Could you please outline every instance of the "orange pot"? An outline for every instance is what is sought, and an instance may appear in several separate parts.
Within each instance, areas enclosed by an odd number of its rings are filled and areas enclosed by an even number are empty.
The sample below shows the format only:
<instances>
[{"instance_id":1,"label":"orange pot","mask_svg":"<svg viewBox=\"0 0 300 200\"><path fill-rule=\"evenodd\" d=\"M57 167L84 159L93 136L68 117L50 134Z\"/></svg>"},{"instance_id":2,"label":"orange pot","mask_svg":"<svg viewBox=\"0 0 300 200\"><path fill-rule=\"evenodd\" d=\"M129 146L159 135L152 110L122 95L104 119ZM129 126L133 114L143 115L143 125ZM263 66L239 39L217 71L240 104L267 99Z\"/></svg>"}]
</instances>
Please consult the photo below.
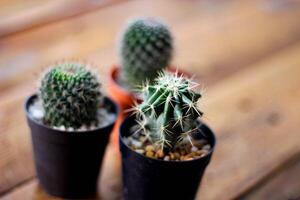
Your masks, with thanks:
<instances>
[{"instance_id":1,"label":"orange pot","mask_svg":"<svg viewBox=\"0 0 300 200\"><path fill-rule=\"evenodd\" d=\"M119 75L119 67L115 65L111 67L111 70L109 79L108 90L108 94L119 106L120 110L119 115L116 122L113 130L111 136L111 140L116 149L117 152L119 152L119 142L118 138L119 134L119 128L121 123L125 117L126 116L126 112L125 111L131 107L136 99L134 95L129 91L124 88L120 85L119 85L117 80Z\"/></svg>"},{"instance_id":2,"label":"orange pot","mask_svg":"<svg viewBox=\"0 0 300 200\"><path fill-rule=\"evenodd\" d=\"M131 107L136 100L138 103L138 99L129 91L124 88L120 85L119 85L117 80L119 75L119 67L115 65L111 67L111 70L109 79L108 90L108 94L119 106L120 110L119 115L116 122L113 130L111 136L111 141L116 149L117 152L119 152L119 128L123 120L126 116L127 114L125 111ZM191 76L183 71L179 70L174 67L168 67L168 71L172 72L173 73L177 72L180 75L182 75L186 77L190 77Z\"/></svg>"}]
</instances>

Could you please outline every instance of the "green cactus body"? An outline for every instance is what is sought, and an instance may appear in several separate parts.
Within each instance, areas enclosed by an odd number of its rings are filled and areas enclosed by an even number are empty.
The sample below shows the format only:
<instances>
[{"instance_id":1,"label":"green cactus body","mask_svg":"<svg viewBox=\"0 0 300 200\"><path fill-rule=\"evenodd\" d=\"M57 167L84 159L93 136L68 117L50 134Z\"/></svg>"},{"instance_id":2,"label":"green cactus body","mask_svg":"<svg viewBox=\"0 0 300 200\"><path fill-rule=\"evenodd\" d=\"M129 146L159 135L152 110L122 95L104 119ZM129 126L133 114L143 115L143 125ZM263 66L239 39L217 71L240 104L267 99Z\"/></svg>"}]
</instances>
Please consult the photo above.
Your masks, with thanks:
<instances>
[{"instance_id":1,"label":"green cactus body","mask_svg":"<svg viewBox=\"0 0 300 200\"><path fill-rule=\"evenodd\" d=\"M197 119L203 114L197 107L197 102L201 95L193 90L195 83L181 76L165 72L159 76L154 84L146 84L143 89L143 103L134 108L138 117L138 123L143 133L153 142L158 144L166 151L174 149L176 145L182 141L190 138L193 132L197 132L197 129L199 121Z\"/></svg>"},{"instance_id":2,"label":"green cactus body","mask_svg":"<svg viewBox=\"0 0 300 200\"><path fill-rule=\"evenodd\" d=\"M172 39L171 34L167 27L160 22L152 18L147 18L143 19L139 19L131 22L125 30L122 36L120 54L121 52L121 61L122 65L121 78L130 88L135 89L135 87L140 86L147 80L152 81L157 77L159 71L163 69L168 65L171 58L173 48L172 47Z\"/></svg>"},{"instance_id":3,"label":"green cactus body","mask_svg":"<svg viewBox=\"0 0 300 200\"><path fill-rule=\"evenodd\" d=\"M100 84L97 77L91 72L86 69L84 64L74 62L66 63L68 62L58 64L50 68L50 70L46 72L41 81L39 93L44 109L44 123L51 126L64 126L67 128L71 127L75 129L80 127L83 125L90 125L98 122L97 119L97 113L102 97L100 90Z\"/></svg>"}]
</instances>

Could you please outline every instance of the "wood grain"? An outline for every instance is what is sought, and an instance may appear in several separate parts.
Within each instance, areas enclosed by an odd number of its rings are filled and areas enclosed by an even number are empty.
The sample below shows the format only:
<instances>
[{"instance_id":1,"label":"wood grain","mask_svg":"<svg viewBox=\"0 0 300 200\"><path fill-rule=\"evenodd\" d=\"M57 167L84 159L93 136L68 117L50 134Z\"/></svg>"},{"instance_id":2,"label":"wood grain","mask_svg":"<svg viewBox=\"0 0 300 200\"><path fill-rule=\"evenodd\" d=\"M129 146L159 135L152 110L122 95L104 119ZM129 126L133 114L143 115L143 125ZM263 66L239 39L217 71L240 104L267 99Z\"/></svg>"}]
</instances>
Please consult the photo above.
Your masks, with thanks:
<instances>
[{"instance_id":1,"label":"wood grain","mask_svg":"<svg viewBox=\"0 0 300 200\"><path fill-rule=\"evenodd\" d=\"M105 6L113 4L122 1L120 0L97 0L93 1L85 0L73 0L39 1L35 0L25 1L14 0L10 1L1 1L0 4L1 7L0 12L0 37L7 36L11 34L42 25L46 25L46 24L78 15L101 8Z\"/></svg>"},{"instance_id":2,"label":"wood grain","mask_svg":"<svg viewBox=\"0 0 300 200\"><path fill-rule=\"evenodd\" d=\"M175 36L177 49L173 62L178 66L196 75L206 87L207 92L203 105L208 123L216 130L218 137L218 146L211 165L208 169L199 196L203 199L230 199L240 195L252 188L278 166L300 150L296 139L299 135L298 127L300 116L299 102L300 98L299 90L300 80L299 76L300 48L299 4L295 3L292 7L276 10L265 9L261 1L246 0L242 1L190 1L131 1L113 5L100 10L24 31L0 39L0 190L0 194L8 192L4 199L50 199L39 189L35 179L21 187L16 187L30 179L35 175L32 159L30 137L23 111L23 100L35 90L34 83L44 66L54 61L69 58L84 59L96 64L104 84L106 79L110 65L118 62L115 44L117 34L126 18L141 15L154 15L165 19L170 25ZM101 184L100 196L105 199L118 199L120 186L119 165L110 164L118 161L107 158L103 173L105 182ZM114 151L108 150L109 156Z\"/></svg>"},{"instance_id":3,"label":"wood grain","mask_svg":"<svg viewBox=\"0 0 300 200\"><path fill-rule=\"evenodd\" d=\"M296 200L300 199L300 178L299 180L300 174L300 157L298 154L298 158L293 160L289 163L283 166L282 170L266 181L264 181L262 185L260 185L250 192L243 196L238 199L245 200L262 200L266 199L279 200L285 199L292 200Z\"/></svg>"},{"instance_id":4,"label":"wood grain","mask_svg":"<svg viewBox=\"0 0 300 200\"><path fill-rule=\"evenodd\" d=\"M0 78L0 92L36 78L33 74L39 73L43 67L52 62L66 58L75 58L84 59L94 63L107 71L110 65L118 62L116 45L115 45L118 34L126 19L141 15L153 15L163 19L169 23L173 31L177 48L173 63L181 68L194 72L206 82L211 83L230 75L244 66L299 40L300 27L298 25L298 20L300 16L300 8L297 4L292 8L278 12L272 12L264 10L258 1L230 1L221 4L205 3L201 1L170 1L133 1L121 3L96 12L94 12L31 30L0 40L0 67L2 71Z\"/></svg>"},{"instance_id":5,"label":"wood grain","mask_svg":"<svg viewBox=\"0 0 300 200\"><path fill-rule=\"evenodd\" d=\"M253 187L261 180L283 163L300 151L299 140L299 130L298 125L300 122L300 89L299 91L300 79L299 75L300 71L299 65L300 63L300 43L290 47L290 48L272 56L258 63L253 67L239 73L225 81L219 82L215 88L207 88L206 101L203 106L204 112L207 116L206 121L216 130L218 141L218 145L211 165L208 169L205 177L198 197L205 199L232 199Z\"/></svg>"},{"instance_id":6,"label":"wood grain","mask_svg":"<svg viewBox=\"0 0 300 200\"><path fill-rule=\"evenodd\" d=\"M300 104L299 106L300 94L299 88L300 82L299 74L300 56L300 42L289 48L271 56L225 80L207 89L204 100L200 105L206 113L206 121L216 132L218 140L216 151L212 161L206 173L197 199L211 200L218 199L232 199L253 187L262 179L287 160L300 152L300 148L298 139L299 133L298 127L300 116ZM106 176L104 180L116 180L109 185L104 182L100 185L108 187L100 192L100 196L105 196L112 199L119 199L116 196L112 197L120 188L118 165L110 165L108 163L101 173ZM40 190L34 181L28 185L21 187L3 198L10 199L35 199L32 197L37 195L38 199L51 199L50 197L44 198L45 194ZM115 156L106 156L106 163L114 162ZM8 104L15 105L15 101ZM21 118L17 114L14 118Z\"/></svg>"},{"instance_id":7,"label":"wood grain","mask_svg":"<svg viewBox=\"0 0 300 200\"><path fill-rule=\"evenodd\" d=\"M1 193L18 184L34 176L35 173L32 161L30 137L28 133L28 129L25 120L25 116L23 110L23 103L25 96L18 99L12 99L11 96L2 101L1 100L0 113L0 170L0 193Z\"/></svg>"}]
</instances>

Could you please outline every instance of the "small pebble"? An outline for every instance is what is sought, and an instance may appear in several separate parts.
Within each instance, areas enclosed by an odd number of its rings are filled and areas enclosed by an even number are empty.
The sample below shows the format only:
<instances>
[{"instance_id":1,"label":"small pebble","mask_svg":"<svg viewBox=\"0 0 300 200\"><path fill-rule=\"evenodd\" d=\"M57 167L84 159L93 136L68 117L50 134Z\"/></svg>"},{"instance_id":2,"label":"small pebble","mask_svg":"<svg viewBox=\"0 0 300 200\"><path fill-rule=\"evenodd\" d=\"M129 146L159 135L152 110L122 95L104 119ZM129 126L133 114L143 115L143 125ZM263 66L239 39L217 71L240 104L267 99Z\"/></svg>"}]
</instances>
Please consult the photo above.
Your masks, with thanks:
<instances>
[{"instance_id":1,"label":"small pebble","mask_svg":"<svg viewBox=\"0 0 300 200\"><path fill-rule=\"evenodd\" d=\"M183 155L187 154L186 153L186 151L184 150L180 150L180 154Z\"/></svg>"},{"instance_id":2,"label":"small pebble","mask_svg":"<svg viewBox=\"0 0 300 200\"><path fill-rule=\"evenodd\" d=\"M193 157L197 157L198 156L197 152L191 152L191 154L189 154Z\"/></svg>"},{"instance_id":3,"label":"small pebble","mask_svg":"<svg viewBox=\"0 0 300 200\"><path fill-rule=\"evenodd\" d=\"M165 161L169 161L170 159L170 157L169 156L165 156L164 159Z\"/></svg>"},{"instance_id":4,"label":"small pebble","mask_svg":"<svg viewBox=\"0 0 300 200\"><path fill-rule=\"evenodd\" d=\"M135 150L137 153L144 154L145 152L145 150L141 149L137 149Z\"/></svg>"},{"instance_id":5,"label":"small pebble","mask_svg":"<svg viewBox=\"0 0 300 200\"><path fill-rule=\"evenodd\" d=\"M175 160L175 157L173 153L168 153L170 154L170 158L171 160Z\"/></svg>"},{"instance_id":6,"label":"small pebble","mask_svg":"<svg viewBox=\"0 0 300 200\"><path fill-rule=\"evenodd\" d=\"M144 143L146 139L147 138L143 136L142 135L139 139L140 142Z\"/></svg>"},{"instance_id":7,"label":"small pebble","mask_svg":"<svg viewBox=\"0 0 300 200\"><path fill-rule=\"evenodd\" d=\"M63 130L62 131L66 130L65 126L61 125L63 126L55 127L53 127L59 130Z\"/></svg>"},{"instance_id":8,"label":"small pebble","mask_svg":"<svg viewBox=\"0 0 300 200\"><path fill-rule=\"evenodd\" d=\"M198 147L198 149L202 148L207 142L204 140L195 140L197 141L193 141L194 146Z\"/></svg>"},{"instance_id":9,"label":"small pebble","mask_svg":"<svg viewBox=\"0 0 300 200\"><path fill-rule=\"evenodd\" d=\"M163 150L159 150L156 152L156 156L159 158L163 158L164 157L164 153Z\"/></svg>"},{"instance_id":10,"label":"small pebble","mask_svg":"<svg viewBox=\"0 0 300 200\"><path fill-rule=\"evenodd\" d=\"M184 160L185 158L186 157L182 155L181 157L180 155L180 160Z\"/></svg>"},{"instance_id":11,"label":"small pebble","mask_svg":"<svg viewBox=\"0 0 300 200\"><path fill-rule=\"evenodd\" d=\"M203 156L209 153L208 152L208 151L203 149L202 150L198 150L197 153L199 156Z\"/></svg>"},{"instance_id":12,"label":"small pebble","mask_svg":"<svg viewBox=\"0 0 300 200\"><path fill-rule=\"evenodd\" d=\"M208 144L205 145L201 148L204 150L210 150L211 148L212 147Z\"/></svg>"},{"instance_id":13,"label":"small pebble","mask_svg":"<svg viewBox=\"0 0 300 200\"><path fill-rule=\"evenodd\" d=\"M184 156L183 160L188 160L190 158L194 158L189 154L185 156Z\"/></svg>"},{"instance_id":14,"label":"small pebble","mask_svg":"<svg viewBox=\"0 0 300 200\"><path fill-rule=\"evenodd\" d=\"M142 143L141 142L136 140L132 140L131 142L133 147L134 146L137 148L141 148L142 147Z\"/></svg>"},{"instance_id":15,"label":"small pebble","mask_svg":"<svg viewBox=\"0 0 300 200\"><path fill-rule=\"evenodd\" d=\"M150 151L146 151L146 156L152 158L154 157L154 152Z\"/></svg>"},{"instance_id":16,"label":"small pebble","mask_svg":"<svg viewBox=\"0 0 300 200\"><path fill-rule=\"evenodd\" d=\"M71 127L70 128L69 126L68 131L74 131L75 129Z\"/></svg>"},{"instance_id":17,"label":"small pebble","mask_svg":"<svg viewBox=\"0 0 300 200\"><path fill-rule=\"evenodd\" d=\"M145 148L146 151L154 151L155 150L153 146L154 145L147 145Z\"/></svg>"},{"instance_id":18,"label":"small pebble","mask_svg":"<svg viewBox=\"0 0 300 200\"><path fill-rule=\"evenodd\" d=\"M194 152L198 151L198 148L195 146L194 145L191 149L192 152Z\"/></svg>"},{"instance_id":19,"label":"small pebble","mask_svg":"<svg viewBox=\"0 0 300 200\"><path fill-rule=\"evenodd\" d=\"M175 159L180 159L180 154L177 152L175 152L174 155Z\"/></svg>"}]
</instances>

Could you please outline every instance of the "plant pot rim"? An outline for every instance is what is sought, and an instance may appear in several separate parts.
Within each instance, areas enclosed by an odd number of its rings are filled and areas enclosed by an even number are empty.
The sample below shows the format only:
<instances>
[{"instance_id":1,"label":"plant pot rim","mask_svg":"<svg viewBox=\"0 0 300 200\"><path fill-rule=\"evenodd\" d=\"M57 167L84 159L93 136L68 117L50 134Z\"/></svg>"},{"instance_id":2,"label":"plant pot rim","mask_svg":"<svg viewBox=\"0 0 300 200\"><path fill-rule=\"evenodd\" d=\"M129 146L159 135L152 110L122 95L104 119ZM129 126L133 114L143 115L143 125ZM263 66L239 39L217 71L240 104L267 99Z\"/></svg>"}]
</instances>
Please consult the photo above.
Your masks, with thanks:
<instances>
[{"instance_id":1,"label":"plant pot rim","mask_svg":"<svg viewBox=\"0 0 300 200\"><path fill-rule=\"evenodd\" d=\"M165 163L179 163L183 164L190 163L198 161L206 160L207 159L211 156L214 151L216 144L216 138L214 133L206 124L201 122L202 123L198 126L204 126L209 132L210 136L210 141L207 142L212 146L209 152L209 153L204 156L190 160L178 161L170 160L168 161L155 158L148 157L141 154L133 150L124 142L124 138L122 135L122 130L126 129L124 128L125 124L129 122L134 116L135 115L133 115L129 117L126 117L124 121L122 123L119 129L120 133L119 136L119 140L122 145L130 151L134 153L133 154L140 158L144 159L148 159L156 162ZM121 149L121 144L120 146Z\"/></svg>"},{"instance_id":2,"label":"plant pot rim","mask_svg":"<svg viewBox=\"0 0 300 200\"><path fill-rule=\"evenodd\" d=\"M111 70L110 76L109 77L111 80L111 82L115 83L119 88L122 92L129 96L136 96L135 94L120 84L117 80L119 76L120 68L120 66L116 65L112 65Z\"/></svg>"},{"instance_id":3,"label":"plant pot rim","mask_svg":"<svg viewBox=\"0 0 300 200\"><path fill-rule=\"evenodd\" d=\"M113 125L114 124L116 120L118 115L119 115L120 109L119 107L113 100L106 96L104 97L104 101L107 101L111 103L115 108L114 107L115 111L112 113L115 115L114 118L111 123L107 124L104 126L97 127L93 129L79 131L75 130L71 131L56 129L50 126L44 124L40 122L33 118L31 114L29 114L29 110L28 112L29 107L34 99L38 98L38 95L35 93L27 97L24 104L24 108L27 118L31 120L36 125L44 127L46 129L50 130L54 130L60 134L67 134L71 136L75 136L79 134L75 134L77 133L84 133L79 135L86 135L84 132L88 132L92 133L99 134L99 130L100 130Z\"/></svg>"}]
</instances>

